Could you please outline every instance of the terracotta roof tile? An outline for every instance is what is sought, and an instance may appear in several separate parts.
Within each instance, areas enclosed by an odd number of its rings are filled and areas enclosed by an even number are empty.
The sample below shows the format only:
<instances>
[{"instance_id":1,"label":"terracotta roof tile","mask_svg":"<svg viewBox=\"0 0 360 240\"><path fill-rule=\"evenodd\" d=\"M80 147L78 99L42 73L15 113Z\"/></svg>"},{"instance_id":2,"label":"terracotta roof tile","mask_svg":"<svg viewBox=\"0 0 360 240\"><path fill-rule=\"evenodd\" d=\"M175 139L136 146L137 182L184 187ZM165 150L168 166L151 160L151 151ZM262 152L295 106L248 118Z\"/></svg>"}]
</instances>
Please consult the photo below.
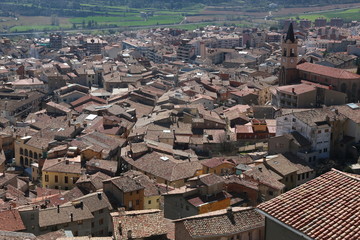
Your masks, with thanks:
<instances>
[{"instance_id":1,"label":"terracotta roof tile","mask_svg":"<svg viewBox=\"0 0 360 240\"><path fill-rule=\"evenodd\" d=\"M344 79L360 79L360 75L358 75L342 69L329 67L310 63L306 62L299 65L297 65L297 69L303 71L310 72L321 75L326 76L333 78Z\"/></svg>"},{"instance_id":2,"label":"terracotta roof tile","mask_svg":"<svg viewBox=\"0 0 360 240\"><path fill-rule=\"evenodd\" d=\"M5 231L21 231L26 229L20 215L18 211L13 209L14 210L11 210L0 212L0 230Z\"/></svg>"},{"instance_id":3,"label":"terracotta roof tile","mask_svg":"<svg viewBox=\"0 0 360 240\"><path fill-rule=\"evenodd\" d=\"M192 238L212 238L216 236L222 236L228 234L235 235L233 234L244 232L249 230L263 227L265 224L264 218L251 207L245 208L237 207L233 207L229 213L227 209L212 212L198 215L174 221L175 223L182 222L185 226L186 229Z\"/></svg>"},{"instance_id":4,"label":"terracotta roof tile","mask_svg":"<svg viewBox=\"0 0 360 240\"><path fill-rule=\"evenodd\" d=\"M334 169L302 185L258 206L259 210L275 218L294 229L303 233L316 240L335 239L349 240L352 239L359 239L360 225L360 177L353 176Z\"/></svg>"},{"instance_id":5,"label":"terracotta roof tile","mask_svg":"<svg viewBox=\"0 0 360 240\"><path fill-rule=\"evenodd\" d=\"M128 176L121 176L117 177L105 180L104 182L111 182L122 191L125 192L131 192L144 189L144 187L136 180Z\"/></svg>"},{"instance_id":6,"label":"terracotta roof tile","mask_svg":"<svg viewBox=\"0 0 360 240\"><path fill-rule=\"evenodd\" d=\"M158 236L162 236L167 234L167 226L161 211L156 209L148 210L128 211L124 213L121 213L117 216L113 216L114 230L114 235L116 239L123 240L128 239L127 234L131 229L132 234L132 238L137 239L149 238L153 237L153 239ZM119 226L121 223L121 232L119 232ZM161 238L155 238L158 239L163 239Z\"/></svg>"}]
</instances>

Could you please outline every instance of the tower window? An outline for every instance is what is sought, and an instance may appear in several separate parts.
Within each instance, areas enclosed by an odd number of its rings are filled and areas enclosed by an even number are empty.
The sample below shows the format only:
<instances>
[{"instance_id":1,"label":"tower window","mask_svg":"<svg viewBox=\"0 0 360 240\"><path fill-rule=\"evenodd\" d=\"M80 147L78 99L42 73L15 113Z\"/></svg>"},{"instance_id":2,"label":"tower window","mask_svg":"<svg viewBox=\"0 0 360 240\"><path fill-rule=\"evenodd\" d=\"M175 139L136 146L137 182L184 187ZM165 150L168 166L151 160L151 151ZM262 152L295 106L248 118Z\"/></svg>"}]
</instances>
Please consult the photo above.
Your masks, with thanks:
<instances>
[{"instance_id":1,"label":"tower window","mask_svg":"<svg viewBox=\"0 0 360 240\"><path fill-rule=\"evenodd\" d=\"M295 55L295 50L292 48L290 52L290 57L294 57Z\"/></svg>"}]
</instances>

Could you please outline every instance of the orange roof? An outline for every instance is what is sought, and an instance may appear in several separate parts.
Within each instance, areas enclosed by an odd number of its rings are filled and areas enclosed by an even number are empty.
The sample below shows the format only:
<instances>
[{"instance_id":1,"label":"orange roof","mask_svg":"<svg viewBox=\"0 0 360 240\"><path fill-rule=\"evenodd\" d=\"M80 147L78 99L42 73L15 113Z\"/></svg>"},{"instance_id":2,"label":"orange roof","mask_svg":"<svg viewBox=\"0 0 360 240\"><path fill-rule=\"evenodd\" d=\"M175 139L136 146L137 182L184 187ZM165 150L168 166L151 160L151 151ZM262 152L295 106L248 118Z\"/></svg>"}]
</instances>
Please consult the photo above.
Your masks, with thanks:
<instances>
[{"instance_id":1,"label":"orange roof","mask_svg":"<svg viewBox=\"0 0 360 240\"><path fill-rule=\"evenodd\" d=\"M312 91L314 91L317 89L313 86L308 84L295 84L293 85L289 85L278 87L278 91L289 93L300 94Z\"/></svg>"},{"instance_id":2,"label":"orange roof","mask_svg":"<svg viewBox=\"0 0 360 240\"><path fill-rule=\"evenodd\" d=\"M324 66L318 64L314 64L306 62L301 64L297 65L297 69L301 71L309 72L333 78L344 79L360 79L360 75L341 69Z\"/></svg>"},{"instance_id":3,"label":"orange roof","mask_svg":"<svg viewBox=\"0 0 360 240\"><path fill-rule=\"evenodd\" d=\"M0 230L3 231L21 231L26 229L19 213L18 210L10 210L6 211L0 212Z\"/></svg>"},{"instance_id":4,"label":"orange roof","mask_svg":"<svg viewBox=\"0 0 360 240\"><path fill-rule=\"evenodd\" d=\"M333 169L332 170L277 197L259 205L257 208L267 215L275 218L293 229L306 235L315 240L326 239L340 239L345 240L356 239L360 239L360 179L357 175L352 175Z\"/></svg>"}]
</instances>

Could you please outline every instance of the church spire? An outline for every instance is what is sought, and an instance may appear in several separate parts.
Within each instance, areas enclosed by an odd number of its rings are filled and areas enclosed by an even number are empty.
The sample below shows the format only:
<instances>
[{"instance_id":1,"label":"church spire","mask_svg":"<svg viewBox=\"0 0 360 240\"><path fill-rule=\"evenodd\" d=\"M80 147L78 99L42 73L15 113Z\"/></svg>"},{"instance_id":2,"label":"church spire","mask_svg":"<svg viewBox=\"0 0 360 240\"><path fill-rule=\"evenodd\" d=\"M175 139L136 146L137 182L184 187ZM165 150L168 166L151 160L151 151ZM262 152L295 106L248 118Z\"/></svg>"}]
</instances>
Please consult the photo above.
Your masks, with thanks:
<instances>
[{"instance_id":1,"label":"church spire","mask_svg":"<svg viewBox=\"0 0 360 240\"><path fill-rule=\"evenodd\" d=\"M289 40L293 43L295 42L295 38L294 34L293 23L291 22L289 26L285 40L286 43L288 39Z\"/></svg>"}]
</instances>

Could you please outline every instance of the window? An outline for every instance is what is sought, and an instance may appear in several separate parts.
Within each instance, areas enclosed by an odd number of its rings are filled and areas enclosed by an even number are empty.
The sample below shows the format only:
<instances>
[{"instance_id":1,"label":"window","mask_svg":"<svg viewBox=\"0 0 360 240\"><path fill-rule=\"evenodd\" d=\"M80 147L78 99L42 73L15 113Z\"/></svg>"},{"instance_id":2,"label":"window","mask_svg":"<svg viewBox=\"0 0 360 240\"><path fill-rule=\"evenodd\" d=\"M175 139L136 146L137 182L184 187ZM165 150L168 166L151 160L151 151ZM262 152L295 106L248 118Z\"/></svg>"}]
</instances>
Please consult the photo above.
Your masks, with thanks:
<instances>
[{"instance_id":1,"label":"window","mask_svg":"<svg viewBox=\"0 0 360 240\"><path fill-rule=\"evenodd\" d=\"M294 118L291 120L294 122L296 122L296 119Z\"/></svg>"},{"instance_id":2,"label":"window","mask_svg":"<svg viewBox=\"0 0 360 240\"><path fill-rule=\"evenodd\" d=\"M130 196L132 196L132 192L130 192Z\"/></svg>"},{"instance_id":3,"label":"window","mask_svg":"<svg viewBox=\"0 0 360 240\"><path fill-rule=\"evenodd\" d=\"M306 178L309 178L309 172L306 173Z\"/></svg>"},{"instance_id":4,"label":"window","mask_svg":"<svg viewBox=\"0 0 360 240\"><path fill-rule=\"evenodd\" d=\"M58 181L58 176L56 175L55 174L54 179L55 183L59 182Z\"/></svg>"},{"instance_id":5,"label":"window","mask_svg":"<svg viewBox=\"0 0 360 240\"><path fill-rule=\"evenodd\" d=\"M75 184L79 178L77 177L73 177L73 184Z\"/></svg>"},{"instance_id":6,"label":"window","mask_svg":"<svg viewBox=\"0 0 360 240\"><path fill-rule=\"evenodd\" d=\"M136 200L136 205L139 205L140 203L140 201L138 200Z\"/></svg>"},{"instance_id":7,"label":"window","mask_svg":"<svg viewBox=\"0 0 360 240\"><path fill-rule=\"evenodd\" d=\"M28 150L26 148L24 152L25 154L23 155L28 156Z\"/></svg>"},{"instance_id":8,"label":"window","mask_svg":"<svg viewBox=\"0 0 360 240\"><path fill-rule=\"evenodd\" d=\"M23 156L20 156L20 165L24 165L24 160Z\"/></svg>"},{"instance_id":9,"label":"window","mask_svg":"<svg viewBox=\"0 0 360 240\"><path fill-rule=\"evenodd\" d=\"M102 209L101 209L99 210L99 214L101 214L105 211Z\"/></svg>"},{"instance_id":10,"label":"window","mask_svg":"<svg viewBox=\"0 0 360 240\"><path fill-rule=\"evenodd\" d=\"M24 153L23 148L20 148L20 154L23 155Z\"/></svg>"},{"instance_id":11,"label":"window","mask_svg":"<svg viewBox=\"0 0 360 240\"><path fill-rule=\"evenodd\" d=\"M45 175L45 182L49 182L49 175Z\"/></svg>"},{"instance_id":12,"label":"window","mask_svg":"<svg viewBox=\"0 0 360 240\"><path fill-rule=\"evenodd\" d=\"M150 201L149 199L148 204L151 204L151 200Z\"/></svg>"},{"instance_id":13,"label":"window","mask_svg":"<svg viewBox=\"0 0 360 240\"><path fill-rule=\"evenodd\" d=\"M28 158L25 158L25 164L27 167L29 163Z\"/></svg>"},{"instance_id":14,"label":"window","mask_svg":"<svg viewBox=\"0 0 360 240\"><path fill-rule=\"evenodd\" d=\"M329 132L329 129L325 129L325 132Z\"/></svg>"},{"instance_id":15,"label":"window","mask_svg":"<svg viewBox=\"0 0 360 240\"><path fill-rule=\"evenodd\" d=\"M83 223L83 221L82 220L78 220L77 223L78 225L82 225Z\"/></svg>"},{"instance_id":16,"label":"window","mask_svg":"<svg viewBox=\"0 0 360 240\"><path fill-rule=\"evenodd\" d=\"M93 228L94 228L95 225L93 221L91 224L92 229Z\"/></svg>"},{"instance_id":17,"label":"window","mask_svg":"<svg viewBox=\"0 0 360 240\"><path fill-rule=\"evenodd\" d=\"M318 130L319 135L322 131L320 130Z\"/></svg>"},{"instance_id":18,"label":"window","mask_svg":"<svg viewBox=\"0 0 360 240\"><path fill-rule=\"evenodd\" d=\"M66 183L67 185L68 181L68 176L65 176L64 179L64 183Z\"/></svg>"},{"instance_id":19,"label":"window","mask_svg":"<svg viewBox=\"0 0 360 240\"><path fill-rule=\"evenodd\" d=\"M99 225L103 225L104 223L104 219L103 218L99 220Z\"/></svg>"},{"instance_id":20,"label":"window","mask_svg":"<svg viewBox=\"0 0 360 240\"><path fill-rule=\"evenodd\" d=\"M268 193L271 197L272 196L274 195L273 191L268 191Z\"/></svg>"},{"instance_id":21,"label":"window","mask_svg":"<svg viewBox=\"0 0 360 240\"><path fill-rule=\"evenodd\" d=\"M320 155L322 152L321 148L319 151Z\"/></svg>"},{"instance_id":22,"label":"window","mask_svg":"<svg viewBox=\"0 0 360 240\"><path fill-rule=\"evenodd\" d=\"M139 194L139 190L138 191L137 189L136 194Z\"/></svg>"},{"instance_id":23,"label":"window","mask_svg":"<svg viewBox=\"0 0 360 240\"><path fill-rule=\"evenodd\" d=\"M33 158L33 153L30 149L29 153L29 157L32 158Z\"/></svg>"},{"instance_id":24,"label":"window","mask_svg":"<svg viewBox=\"0 0 360 240\"><path fill-rule=\"evenodd\" d=\"M298 182L301 178L301 175L298 175Z\"/></svg>"},{"instance_id":25,"label":"window","mask_svg":"<svg viewBox=\"0 0 360 240\"><path fill-rule=\"evenodd\" d=\"M248 235L248 239L250 240L254 239L252 237L252 232L249 232Z\"/></svg>"},{"instance_id":26,"label":"window","mask_svg":"<svg viewBox=\"0 0 360 240\"><path fill-rule=\"evenodd\" d=\"M328 151L327 148L324 148L323 151L325 153Z\"/></svg>"},{"instance_id":27,"label":"window","mask_svg":"<svg viewBox=\"0 0 360 240\"><path fill-rule=\"evenodd\" d=\"M34 213L31 213L30 218L32 221L33 219L34 221L35 217Z\"/></svg>"}]
</instances>

